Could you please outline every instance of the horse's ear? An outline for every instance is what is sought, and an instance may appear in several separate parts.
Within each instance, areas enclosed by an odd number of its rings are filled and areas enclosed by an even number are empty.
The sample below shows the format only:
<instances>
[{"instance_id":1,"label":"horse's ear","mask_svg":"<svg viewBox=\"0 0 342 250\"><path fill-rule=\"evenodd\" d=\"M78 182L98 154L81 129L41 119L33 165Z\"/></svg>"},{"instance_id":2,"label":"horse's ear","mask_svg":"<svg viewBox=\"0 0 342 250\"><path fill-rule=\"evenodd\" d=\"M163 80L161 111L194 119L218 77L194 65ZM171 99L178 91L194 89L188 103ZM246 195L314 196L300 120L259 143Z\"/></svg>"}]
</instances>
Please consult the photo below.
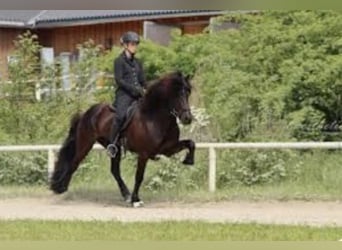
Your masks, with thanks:
<instances>
[{"instance_id":1,"label":"horse's ear","mask_svg":"<svg viewBox=\"0 0 342 250\"><path fill-rule=\"evenodd\" d=\"M190 73L189 75L188 73L185 77L185 80L188 81L191 79Z\"/></svg>"}]
</instances>

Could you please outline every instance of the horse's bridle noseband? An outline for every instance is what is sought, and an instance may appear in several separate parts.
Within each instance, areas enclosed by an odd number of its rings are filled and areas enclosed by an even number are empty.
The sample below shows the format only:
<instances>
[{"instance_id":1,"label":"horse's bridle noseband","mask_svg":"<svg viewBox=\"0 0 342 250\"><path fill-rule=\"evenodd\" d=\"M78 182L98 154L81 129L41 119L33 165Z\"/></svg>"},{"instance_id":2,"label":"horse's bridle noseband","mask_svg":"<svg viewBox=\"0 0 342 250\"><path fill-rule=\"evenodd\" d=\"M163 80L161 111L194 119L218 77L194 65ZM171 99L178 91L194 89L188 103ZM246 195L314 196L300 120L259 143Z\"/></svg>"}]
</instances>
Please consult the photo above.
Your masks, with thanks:
<instances>
[{"instance_id":1,"label":"horse's bridle noseband","mask_svg":"<svg viewBox=\"0 0 342 250\"><path fill-rule=\"evenodd\" d=\"M191 110L190 108L186 109L183 109L179 112L175 111L177 110L173 108L170 112L170 114L176 118L180 117L183 113L188 112L192 111Z\"/></svg>"},{"instance_id":2,"label":"horse's bridle noseband","mask_svg":"<svg viewBox=\"0 0 342 250\"><path fill-rule=\"evenodd\" d=\"M175 108L173 108L170 110L170 114L176 118L179 118L183 113L187 112L191 112L191 109L189 108L182 108L179 113ZM177 101L181 102L185 103L186 97L185 91L183 90L182 94L181 94L184 99L181 99ZM185 105L180 105L183 106Z\"/></svg>"}]
</instances>

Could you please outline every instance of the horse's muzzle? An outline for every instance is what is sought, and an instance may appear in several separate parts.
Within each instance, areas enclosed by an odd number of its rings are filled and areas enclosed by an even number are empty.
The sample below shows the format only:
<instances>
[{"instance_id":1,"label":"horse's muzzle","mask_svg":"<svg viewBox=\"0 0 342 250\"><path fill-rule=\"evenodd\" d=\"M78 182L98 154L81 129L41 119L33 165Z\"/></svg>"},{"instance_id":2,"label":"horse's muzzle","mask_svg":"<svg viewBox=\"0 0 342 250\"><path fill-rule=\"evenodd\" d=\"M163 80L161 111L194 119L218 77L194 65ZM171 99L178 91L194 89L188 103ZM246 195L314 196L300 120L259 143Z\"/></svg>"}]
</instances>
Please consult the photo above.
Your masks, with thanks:
<instances>
[{"instance_id":1,"label":"horse's muzzle","mask_svg":"<svg viewBox=\"0 0 342 250\"><path fill-rule=\"evenodd\" d=\"M188 112L183 112L180 117L179 116L181 122L183 125L187 125L191 124L191 123L193 119L193 117L190 111L186 111Z\"/></svg>"}]
</instances>

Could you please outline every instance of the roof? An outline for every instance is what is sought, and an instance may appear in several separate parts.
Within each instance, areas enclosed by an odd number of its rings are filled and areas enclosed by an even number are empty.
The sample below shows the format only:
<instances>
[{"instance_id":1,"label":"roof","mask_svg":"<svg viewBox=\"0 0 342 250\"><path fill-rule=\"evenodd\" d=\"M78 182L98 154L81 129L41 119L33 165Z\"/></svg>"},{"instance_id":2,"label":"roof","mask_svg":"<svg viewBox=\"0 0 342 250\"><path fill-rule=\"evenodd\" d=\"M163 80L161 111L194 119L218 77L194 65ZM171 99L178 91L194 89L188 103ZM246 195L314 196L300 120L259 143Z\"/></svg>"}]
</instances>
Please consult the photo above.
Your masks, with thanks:
<instances>
[{"instance_id":1,"label":"roof","mask_svg":"<svg viewBox=\"0 0 342 250\"><path fill-rule=\"evenodd\" d=\"M38 15L41 11L39 10L0 10L0 26L24 26L33 18Z\"/></svg>"},{"instance_id":2,"label":"roof","mask_svg":"<svg viewBox=\"0 0 342 250\"><path fill-rule=\"evenodd\" d=\"M0 26L24 27L28 28L51 27L56 27L81 24L89 24L103 22L116 22L128 20L150 19L159 18L189 16L214 15L222 13L222 11L208 10L0 10Z\"/></svg>"}]
</instances>

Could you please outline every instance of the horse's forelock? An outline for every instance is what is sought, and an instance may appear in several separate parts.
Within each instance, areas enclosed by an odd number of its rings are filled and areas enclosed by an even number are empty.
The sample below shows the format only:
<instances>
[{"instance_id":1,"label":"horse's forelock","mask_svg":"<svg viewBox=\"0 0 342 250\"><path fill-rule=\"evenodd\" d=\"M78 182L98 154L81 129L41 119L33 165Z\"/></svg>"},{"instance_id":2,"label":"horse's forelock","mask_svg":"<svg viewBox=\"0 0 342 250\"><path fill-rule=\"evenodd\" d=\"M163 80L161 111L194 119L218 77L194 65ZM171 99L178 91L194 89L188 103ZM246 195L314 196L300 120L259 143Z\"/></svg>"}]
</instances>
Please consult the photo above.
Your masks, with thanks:
<instances>
[{"instance_id":1,"label":"horse's forelock","mask_svg":"<svg viewBox=\"0 0 342 250\"><path fill-rule=\"evenodd\" d=\"M187 82L184 76L180 71L177 71L169 75L169 81L172 83L168 83L173 85L171 86L174 90L178 90L183 87L186 86L186 82Z\"/></svg>"}]
</instances>

